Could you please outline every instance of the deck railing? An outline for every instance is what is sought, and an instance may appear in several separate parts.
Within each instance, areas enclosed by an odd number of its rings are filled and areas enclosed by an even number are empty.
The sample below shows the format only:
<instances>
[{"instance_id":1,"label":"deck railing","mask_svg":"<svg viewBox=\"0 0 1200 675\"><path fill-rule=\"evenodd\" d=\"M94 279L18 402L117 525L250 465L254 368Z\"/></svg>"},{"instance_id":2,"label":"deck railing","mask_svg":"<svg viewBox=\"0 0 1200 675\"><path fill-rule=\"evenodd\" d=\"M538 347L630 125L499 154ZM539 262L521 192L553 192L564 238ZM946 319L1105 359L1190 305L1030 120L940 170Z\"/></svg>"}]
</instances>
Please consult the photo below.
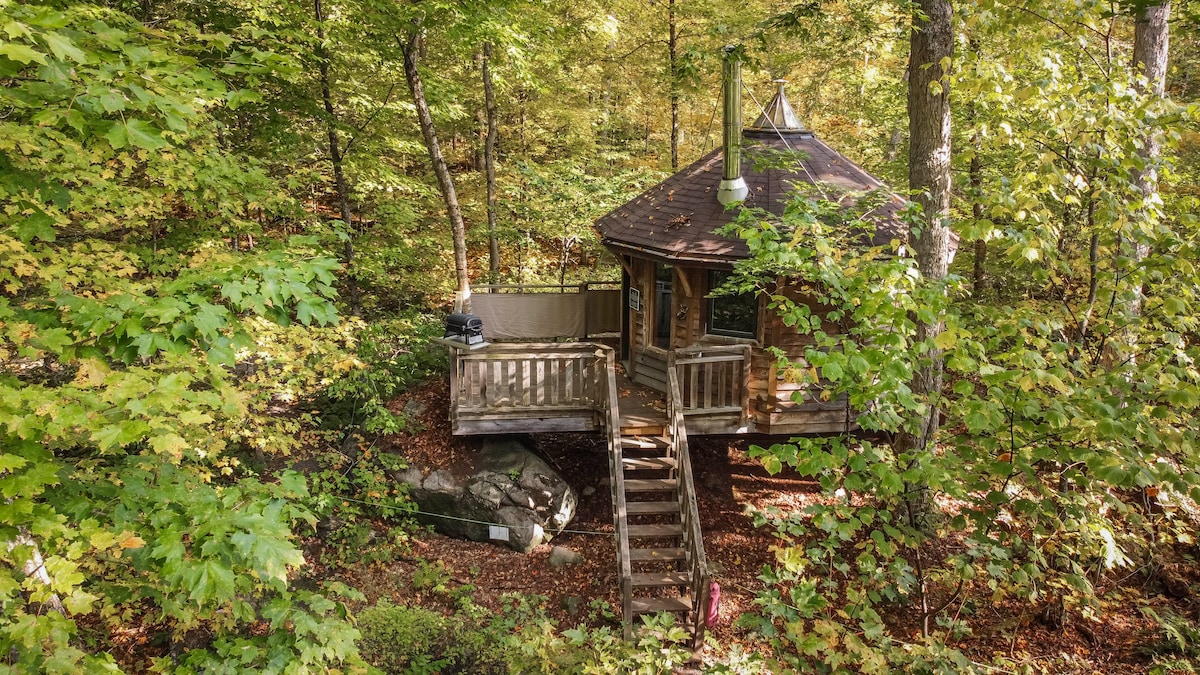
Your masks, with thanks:
<instances>
[{"instance_id":1,"label":"deck railing","mask_svg":"<svg viewBox=\"0 0 1200 675\"><path fill-rule=\"evenodd\" d=\"M702 645L709 605L710 580L704 546L692 469L679 380L676 369L669 367L667 375L668 379L667 406L669 438L674 449L678 470L677 480L679 501L683 527L683 546L691 575L690 595L692 604L692 624L693 647L697 649Z\"/></svg>"},{"instance_id":2,"label":"deck railing","mask_svg":"<svg viewBox=\"0 0 1200 675\"><path fill-rule=\"evenodd\" d=\"M628 531L626 527L627 519L626 497L623 470L623 449L620 432L619 393L617 388L614 350L604 346L603 351L607 375L604 392L605 427L611 478L610 485L615 527L620 592L625 638L632 638L632 617L633 578Z\"/></svg>"},{"instance_id":3,"label":"deck railing","mask_svg":"<svg viewBox=\"0 0 1200 675\"><path fill-rule=\"evenodd\" d=\"M451 377L451 424L456 434L462 432L472 425L486 433L486 423L525 418L532 414L548 420L569 420L559 430L567 431L599 428L596 414L604 400L607 374L601 346L593 343L515 344L493 344L477 351L455 350ZM548 422L546 431L557 430Z\"/></svg>"},{"instance_id":4,"label":"deck railing","mask_svg":"<svg viewBox=\"0 0 1200 675\"><path fill-rule=\"evenodd\" d=\"M692 346L676 350L672 353L668 370L677 373L682 411L686 418L724 416L743 418L749 412L749 384L751 361L751 347L747 345L726 346Z\"/></svg>"}]
</instances>

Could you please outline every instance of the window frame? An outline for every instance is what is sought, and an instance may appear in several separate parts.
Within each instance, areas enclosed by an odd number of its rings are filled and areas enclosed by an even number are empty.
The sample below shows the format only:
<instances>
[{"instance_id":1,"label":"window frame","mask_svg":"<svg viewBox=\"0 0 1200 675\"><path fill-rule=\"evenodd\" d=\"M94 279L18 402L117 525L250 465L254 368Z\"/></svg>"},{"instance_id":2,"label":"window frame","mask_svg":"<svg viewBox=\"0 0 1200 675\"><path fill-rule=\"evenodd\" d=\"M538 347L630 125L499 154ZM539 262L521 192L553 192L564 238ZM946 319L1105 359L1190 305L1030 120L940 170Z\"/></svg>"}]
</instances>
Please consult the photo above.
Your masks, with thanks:
<instances>
[{"instance_id":1,"label":"window frame","mask_svg":"<svg viewBox=\"0 0 1200 675\"><path fill-rule=\"evenodd\" d=\"M757 340L761 323L760 318L760 305L758 295L754 293L744 293L734 296L725 295L718 297L710 297L713 290L721 285L733 273L723 270L710 270L708 275L709 291L705 298L706 302L706 319L704 329L705 335L729 339L746 340ZM717 303L723 300L738 300L748 297L753 304L753 324L750 331L733 330L714 326L714 312ZM717 275L723 275L720 279Z\"/></svg>"}]
</instances>

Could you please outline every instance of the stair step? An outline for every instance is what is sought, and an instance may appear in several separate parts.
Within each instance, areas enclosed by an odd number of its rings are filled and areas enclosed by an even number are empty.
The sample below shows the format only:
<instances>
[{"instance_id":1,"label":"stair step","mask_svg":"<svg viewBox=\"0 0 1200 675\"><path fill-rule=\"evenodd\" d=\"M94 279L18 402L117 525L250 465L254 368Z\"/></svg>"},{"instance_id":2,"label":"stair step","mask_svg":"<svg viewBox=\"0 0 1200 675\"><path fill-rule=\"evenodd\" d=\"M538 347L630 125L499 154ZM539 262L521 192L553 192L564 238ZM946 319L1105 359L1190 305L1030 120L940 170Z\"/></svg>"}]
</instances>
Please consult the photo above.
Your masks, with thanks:
<instances>
[{"instance_id":1,"label":"stair step","mask_svg":"<svg viewBox=\"0 0 1200 675\"><path fill-rule=\"evenodd\" d=\"M683 528L682 524L676 523L674 524L637 524L628 526L627 530L629 538L648 537L678 537L683 535Z\"/></svg>"},{"instance_id":2,"label":"stair step","mask_svg":"<svg viewBox=\"0 0 1200 675\"><path fill-rule=\"evenodd\" d=\"M621 443L623 448L634 449L652 449L665 448L669 447L669 442L661 437L651 436L642 436L621 436Z\"/></svg>"},{"instance_id":3,"label":"stair step","mask_svg":"<svg viewBox=\"0 0 1200 675\"><path fill-rule=\"evenodd\" d=\"M626 502L626 511L627 515L642 515L671 514L679 512L679 504L674 501L650 501L646 502Z\"/></svg>"},{"instance_id":4,"label":"stair step","mask_svg":"<svg viewBox=\"0 0 1200 675\"><path fill-rule=\"evenodd\" d=\"M677 463L674 458L666 457L623 457L623 466L628 470L661 470L672 469L676 467Z\"/></svg>"},{"instance_id":5,"label":"stair step","mask_svg":"<svg viewBox=\"0 0 1200 675\"><path fill-rule=\"evenodd\" d=\"M677 483L676 479L632 479L623 481L626 493L635 492L654 492L673 491L677 489Z\"/></svg>"},{"instance_id":6,"label":"stair step","mask_svg":"<svg viewBox=\"0 0 1200 675\"><path fill-rule=\"evenodd\" d=\"M657 573L636 573L632 575L632 583L633 587L658 587L679 586L691 584L691 572L659 572Z\"/></svg>"},{"instance_id":7,"label":"stair step","mask_svg":"<svg viewBox=\"0 0 1200 675\"><path fill-rule=\"evenodd\" d=\"M683 560L687 557L683 548L658 548L642 549L636 548L630 550L630 562L648 562L679 561Z\"/></svg>"},{"instance_id":8,"label":"stair step","mask_svg":"<svg viewBox=\"0 0 1200 675\"><path fill-rule=\"evenodd\" d=\"M647 613L666 612L691 612L691 601L689 596L677 597L632 598L632 613L635 615Z\"/></svg>"}]
</instances>

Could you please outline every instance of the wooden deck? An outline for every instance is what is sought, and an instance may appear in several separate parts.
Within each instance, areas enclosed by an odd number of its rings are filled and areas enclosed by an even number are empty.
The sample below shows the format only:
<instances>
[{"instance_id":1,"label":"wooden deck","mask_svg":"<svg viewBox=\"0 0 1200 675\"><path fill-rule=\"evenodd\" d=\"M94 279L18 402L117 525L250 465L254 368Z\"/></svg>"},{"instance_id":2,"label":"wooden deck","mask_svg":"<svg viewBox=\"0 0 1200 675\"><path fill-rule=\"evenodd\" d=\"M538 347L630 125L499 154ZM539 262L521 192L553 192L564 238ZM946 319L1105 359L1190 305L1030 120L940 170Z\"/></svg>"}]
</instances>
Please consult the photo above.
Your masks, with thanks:
<instances>
[{"instance_id":1,"label":"wooden deck","mask_svg":"<svg viewBox=\"0 0 1200 675\"><path fill-rule=\"evenodd\" d=\"M528 344L524 343L494 344L479 350L456 350L452 360L450 421L454 435L599 431L603 426L602 411L609 347L593 342ZM749 349L741 347L698 347L667 352L668 370L675 373L679 388L679 405L692 434L737 434L755 431L748 393ZM667 423L666 388L630 379L619 363L616 372L622 432L633 434L661 434Z\"/></svg>"},{"instance_id":2,"label":"wooden deck","mask_svg":"<svg viewBox=\"0 0 1200 675\"><path fill-rule=\"evenodd\" d=\"M456 350L452 359L450 414L452 433L456 435L597 431L604 425L601 416L608 368L606 354L612 350L600 344L580 342L556 344L494 344L479 350Z\"/></svg>"}]
</instances>

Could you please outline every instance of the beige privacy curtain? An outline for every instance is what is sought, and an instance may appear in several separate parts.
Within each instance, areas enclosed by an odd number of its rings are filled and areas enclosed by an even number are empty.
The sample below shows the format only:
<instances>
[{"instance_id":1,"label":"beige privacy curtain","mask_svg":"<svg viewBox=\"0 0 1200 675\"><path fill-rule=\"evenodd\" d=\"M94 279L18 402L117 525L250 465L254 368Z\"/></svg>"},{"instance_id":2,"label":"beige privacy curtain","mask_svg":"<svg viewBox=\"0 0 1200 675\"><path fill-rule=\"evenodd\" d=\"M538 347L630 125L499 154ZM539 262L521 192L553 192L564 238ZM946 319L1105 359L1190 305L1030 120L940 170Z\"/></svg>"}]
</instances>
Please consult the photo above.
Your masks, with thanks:
<instances>
[{"instance_id":1,"label":"beige privacy curtain","mask_svg":"<svg viewBox=\"0 0 1200 675\"><path fill-rule=\"evenodd\" d=\"M490 340L520 339L583 338L600 333L615 332L620 329L620 290L588 290L583 292L566 294L550 293L510 294L500 293L476 294L471 297L472 312L482 319L484 338Z\"/></svg>"}]
</instances>

